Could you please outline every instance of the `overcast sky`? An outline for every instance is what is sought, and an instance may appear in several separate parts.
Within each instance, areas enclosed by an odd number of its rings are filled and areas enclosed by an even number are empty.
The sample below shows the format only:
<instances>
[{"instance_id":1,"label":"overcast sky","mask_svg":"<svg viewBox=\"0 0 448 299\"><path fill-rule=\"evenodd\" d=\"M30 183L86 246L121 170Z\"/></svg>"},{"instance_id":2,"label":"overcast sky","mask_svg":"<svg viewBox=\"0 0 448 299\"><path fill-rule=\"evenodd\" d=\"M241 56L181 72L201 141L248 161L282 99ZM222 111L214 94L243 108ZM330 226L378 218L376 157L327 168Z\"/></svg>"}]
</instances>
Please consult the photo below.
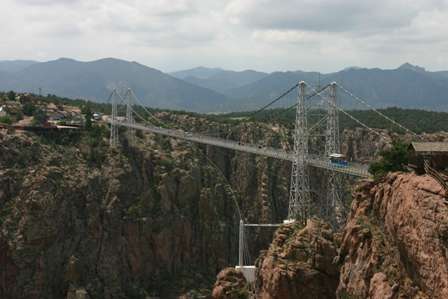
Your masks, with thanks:
<instances>
[{"instance_id":1,"label":"overcast sky","mask_svg":"<svg viewBox=\"0 0 448 299\"><path fill-rule=\"evenodd\" d=\"M352 66L394 68L405 62L421 65L431 70L448 70L448 0L119 0L1 0L0 35L0 60L15 59L51 60L61 57L67 57L83 60L92 60L105 57L113 57L136 61L166 71L170 71L197 66L221 67L229 69L253 69L265 71L284 70L313 70L329 72Z\"/></svg>"}]
</instances>

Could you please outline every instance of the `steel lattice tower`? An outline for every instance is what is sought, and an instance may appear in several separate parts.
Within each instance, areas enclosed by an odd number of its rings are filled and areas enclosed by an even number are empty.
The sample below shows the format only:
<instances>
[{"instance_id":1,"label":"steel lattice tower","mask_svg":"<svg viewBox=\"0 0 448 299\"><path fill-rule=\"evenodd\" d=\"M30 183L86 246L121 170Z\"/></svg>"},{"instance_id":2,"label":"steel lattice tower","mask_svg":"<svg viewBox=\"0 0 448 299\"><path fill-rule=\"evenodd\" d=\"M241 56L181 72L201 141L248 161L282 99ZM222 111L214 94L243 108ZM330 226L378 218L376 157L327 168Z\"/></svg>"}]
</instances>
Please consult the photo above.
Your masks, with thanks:
<instances>
[{"instance_id":1,"label":"steel lattice tower","mask_svg":"<svg viewBox=\"0 0 448 299\"><path fill-rule=\"evenodd\" d=\"M288 216L288 220L298 220L305 223L310 214L311 205L310 195L309 180L306 163L308 156L308 139L307 116L305 104L305 95L306 83L302 81L299 84L299 89L296 113L296 120L294 134L294 152L295 158L292 163L291 183Z\"/></svg>"},{"instance_id":2,"label":"steel lattice tower","mask_svg":"<svg viewBox=\"0 0 448 299\"><path fill-rule=\"evenodd\" d=\"M114 147L118 145L118 128L116 122L117 122L118 108L118 104L116 100L117 98L117 93L115 89L114 89L111 95L112 113L111 112L110 127L110 146Z\"/></svg>"},{"instance_id":3,"label":"steel lattice tower","mask_svg":"<svg viewBox=\"0 0 448 299\"><path fill-rule=\"evenodd\" d=\"M132 107L134 102L133 99L133 95L134 95L131 89L129 88L126 93L125 97L126 103L126 122L130 124L135 124L135 121L133 115L133 109ZM135 140L135 129L133 128L128 128L127 134L128 136L128 140L130 144L133 144Z\"/></svg>"},{"instance_id":4,"label":"steel lattice tower","mask_svg":"<svg viewBox=\"0 0 448 299\"><path fill-rule=\"evenodd\" d=\"M327 120L325 152L325 158L328 158L332 154L340 154L339 123L339 119L337 107L337 98L336 89L337 85L334 81L330 86L330 94L327 103ZM327 171L327 192L323 209L323 217L331 222L335 223L338 214L337 209L343 208L340 205L341 196L339 190L341 183L337 174L333 171Z\"/></svg>"}]
</instances>

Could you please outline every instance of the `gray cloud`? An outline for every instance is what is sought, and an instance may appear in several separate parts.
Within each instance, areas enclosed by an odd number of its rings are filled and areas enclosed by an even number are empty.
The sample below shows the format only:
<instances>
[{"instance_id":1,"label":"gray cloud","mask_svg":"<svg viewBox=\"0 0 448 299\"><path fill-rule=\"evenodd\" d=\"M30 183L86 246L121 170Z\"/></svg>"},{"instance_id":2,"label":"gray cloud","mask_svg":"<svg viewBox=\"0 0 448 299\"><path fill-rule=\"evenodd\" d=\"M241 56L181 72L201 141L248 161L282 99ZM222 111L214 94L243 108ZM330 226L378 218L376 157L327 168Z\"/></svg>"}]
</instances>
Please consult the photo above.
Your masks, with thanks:
<instances>
[{"instance_id":1,"label":"gray cloud","mask_svg":"<svg viewBox=\"0 0 448 299\"><path fill-rule=\"evenodd\" d=\"M251 0L234 0L227 7L228 14L246 26L262 29L279 29L334 32L363 32L372 33L405 27L410 25L414 18L424 11L438 9L446 6L447 1L417 0L412 1L404 0L382 0L370 1L348 0L317 0L313 1L301 0L284 0L280 3L275 0L266 0L260 5L259 1Z\"/></svg>"},{"instance_id":2,"label":"gray cloud","mask_svg":"<svg viewBox=\"0 0 448 299\"><path fill-rule=\"evenodd\" d=\"M297 69L331 71L353 65L365 66L394 67L406 61L425 66L431 69L448 69L447 45L448 27L448 0L382 0L370 1L348 0L206 0L32 0L2 0L2 10L8 12L8 18L0 18L0 32L1 36L0 59L15 59L20 58L46 60L62 57L70 57L87 60L113 56L136 61L164 70L174 70L198 65L217 66L238 69L251 68L265 70Z\"/></svg>"},{"instance_id":3,"label":"gray cloud","mask_svg":"<svg viewBox=\"0 0 448 299\"><path fill-rule=\"evenodd\" d=\"M21 4L28 5L42 6L55 5L60 5L75 4L79 2L81 0L16 0L16 2Z\"/></svg>"}]
</instances>

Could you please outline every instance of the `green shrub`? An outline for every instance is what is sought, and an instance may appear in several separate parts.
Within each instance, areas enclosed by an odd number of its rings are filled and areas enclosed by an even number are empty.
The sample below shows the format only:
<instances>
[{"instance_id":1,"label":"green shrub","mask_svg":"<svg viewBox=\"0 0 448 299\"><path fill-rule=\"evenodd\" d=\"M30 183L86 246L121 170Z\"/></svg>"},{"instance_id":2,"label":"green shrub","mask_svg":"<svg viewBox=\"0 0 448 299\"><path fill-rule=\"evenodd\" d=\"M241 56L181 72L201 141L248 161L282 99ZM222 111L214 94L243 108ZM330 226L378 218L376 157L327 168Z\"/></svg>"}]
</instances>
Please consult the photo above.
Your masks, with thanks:
<instances>
[{"instance_id":1,"label":"green shrub","mask_svg":"<svg viewBox=\"0 0 448 299\"><path fill-rule=\"evenodd\" d=\"M377 162L372 163L369 168L369 172L377 179L385 176L388 172L401 171L406 171L406 166L409 161L408 148L408 144L401 142L393 142L391 149L380 152L381 159Z\"/></svg>"},{"instance_id":2,"label":"green shrub","mask_svg":"<svg viewBox=\"0 0 448 299\"><path fill-rule=\"evenodd\" d=\"M14 91L9 91L7 94L8 100L11 101L15 101L16 97L16 95Z\"/></svg>"},{"instance_id":3,"label":"green shrub","mask_svg":"<svg viewBox=\"0 0 448 299\"><path fill-rule=\"evenodd\" d=\"M107 129L103 126L96 125L92 125L91 129L85 132L82 139L82 143L88 147L85 157L89 163L93 165L100 166L104 161L106 157L106 151L104 147L105 146L104 139L107 134Z\"/></svg>"},{"instance_id":4,"label":"green shrub","mask_svg":"<svg viewBox=\"0 0 448 299\"><path fill-rule=\"evenodd\" d=\"M107 135L107 130L104 126L96 125L92 125L86 136L87 136L87 144L91 145L92 146L97 146L101 145L103 140Z\"/></svg>"},{"instance_id":5,"label":"green shrub","mask_svg":"<svg viewBox=\"0 0 448 299\"><path fill-rule=\"evenodd\" d=\"M88 131L89 130L92 128L92 122L93 114L89 105L83 105L81 109L81 113L84 115L85 119L85 127Z\"/></svg>"},{"instance_id":6,"label":"green shrub","mask_svg":"<svg viewBox=\"0 0 448 299\"><path fill-rule=\"evenodd\" d=\"M0 119L0 123L9 124L9 125L12 124L12 120L10 116L6 115L5 116L1 116Z\"/></svg>"},{"instance_id":7,"label":"green shrub","mask_svg":"<svg viewBox=\"0 0 448 299\"><path fill-rule=\"evenodd\" d=\"M15 113L14 118L15 116L16 121L19 121L23 119L23 115L22 111L17 111L19 112Z\"/></svg>"},{"instance_id":8,"label":"green shrub","mask_svg":"<svg viewBox=\"0 0 448 299\"><path fill-rule=\"evenodd\" d=\"M143 139L144 137L144 135L142 131L141 130L137 130L135 131L136 133L136 137L140 138L138 139Z\"/></svg>"},{"instance_id":9,"label":"green shrub","mask_svg":"<svg viewBox=\"0 0 448 299\"><path fill-rule=\"evenodd\" d=\"M24 115L29 116L33 116L34 113L36 109L35 105L31 102L27 101L22 107L22 111Z\"/></svg>"},{"instance_id":10,"label":"green shrub","mask_svg":"<svg viewBox=\"0 0 448 299\"><path fill-rule=\"evenodd\" d=\"M33 125L44 125L47 121L47 117L46 112L41 109L36 109L33 114L34 118L33 121Z\"/></svg>"},{"instance_id":11,"label":"green shrub","mask_svg":"<svg viewBox=\"0 0 448 299\"><path fill-rule=\"evenodd\" d=\"M163 167L168 171L170 171L174 169L175 165L175 161L174 161L170 159L166 158L167 159L162 159L159 161L159 165Z\"/></svg>"}]
</instances>

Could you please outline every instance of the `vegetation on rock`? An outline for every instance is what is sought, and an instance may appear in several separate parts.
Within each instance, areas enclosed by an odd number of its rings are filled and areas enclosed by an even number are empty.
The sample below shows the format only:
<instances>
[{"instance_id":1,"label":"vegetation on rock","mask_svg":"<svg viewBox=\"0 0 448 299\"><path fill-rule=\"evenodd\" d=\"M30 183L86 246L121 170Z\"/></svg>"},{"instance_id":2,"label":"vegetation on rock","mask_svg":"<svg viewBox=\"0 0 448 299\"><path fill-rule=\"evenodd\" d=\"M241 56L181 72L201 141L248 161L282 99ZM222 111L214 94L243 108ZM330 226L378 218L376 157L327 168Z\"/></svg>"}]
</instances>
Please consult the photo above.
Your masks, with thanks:
<instances>
[{"instance_id":1,"label":"vegetation on rock","mask_svg":"<svg viewBox=\"0 0 448 299\"><path fill-rule=\"evenodd\" d=\"M40 126L46 124L48 117L45 111L41 109L36 109L33 113L33 125L38 126Z\"/></svg>"},{"instance_id":2,"label":"vegetation on rock","mask_svg":"<svg viewBox=\"0 0 448 299\"><path fill-rule=\"evenodd\" d=\"M296 298L329 298L334 298L339 279L339 268L333 261L337 255L338 244L333 236L333 232L329 225L317 219L311 219L304 228L297 225L284 225L278 229L268 250L262 254L257 262L257 277L256 294L257 298L281 299Z\"/></svg>"},{"instance_id":3,"label":"vegetation on rock","mask_svg":"<svg viewBox=\"0 0 448 299\"><path fill-rule=\"evenodd\" d=\"M23 104L22 108L23 114L27 116L33 116L34 113L36 109L36 106L31 101L27 101Z\"/></svg>"},{"instance_id":4,"label":"vegetation on rock","mask_svg":"<svg viewBox=\"0 0 448 299\"><path fill-rule=\"evenodd\" d=\"M380 112L411 130L417 133L431 133L443 131L448 131L448 113L415 109L408 109L393 107L391 108L379 109ZM293 126L295 117L295 110L291 109L277 108L279 109L266 110L253 115L253 112L245 112L233 113L215 116L220 119L231 119L235 120L242 119L249 119L262 122L279 122L285 125ZM346 110L354 117L360 120L369 127L377 129L384 129L392 132L405 133L401 128L389 122L384 121L384 119L372 110ZM340 124L340 130L359 128L359 124L343 113L339 112ZM318 111L309 116L309 123L313 124L321 118L316 118L316 114L323 114L323 111Z\"/></svg>"},{"instance_id":5,"label":"vegetation on rock","mask_svg":"<svg viewBox=\"0 0 448 299\"><path fill-rule=\"evenodd\" d=\"M109 128L103 123L93 123L85 130L51 135L0 131L0 246L4 254L0 259L0 269L7 269L5 278L0 281L0 289L13 298L29 297L58 298L86 291L90 298L144 298L149 296L169 298L179 295L205 297L218 270L236 263L238 219L236 204L247 222L279 223L287 212L290 169L287 162L189 143L142 132L132 145L127 141L125 132L120 129L120 145L115 149L108 146ZM431 257L436 253L437 261L427 265L445 264L441 248L445 248L448 240L441 191L428 177L421 181L405 174L397 177L387 176L380 187L369 185L361 194L355 190L355 200L352 206L351 226L345 229L342 248L337 234L323 221L312 219L305 228L297 225L285 225L279 229L269 250L263 253L257 263L264 272L258 272L258 292L269 298L296 298L302 291L313 297L334 298L339 283L338 296L348 298L369 292L378 294L399 288L403 294L414 294L411 288L420 288L416 294L431 294L430 287L429 271L418 272L415 264L427 262L413 255L414 251L403 253L393 245L405 241L404 249L415 243ZM221 116L203 116L189 113L154 111L164 123L189 131L224 137L242 142L289 149L291 140L287 127L275 124L235 120ZM387 149L391 141L399 139L397 134L384 131L381 138L358 128L354 130L344 130L342 151L356 161L370 161L378 148ZM406 161L404 144L396 143L390 149L382 151L382 160L375 166L377 173L401 169ZM417 239L405 240L400 227L419 229L412 219L432 219L438 217L427 229L420 231L420 238L433 234L426 242L437 239L428 252ZM271 235L257 232L249 236L252 257L271 240ZM20 96L22 104L31 99L36 111L52 104L53 97ZM239 286L232 298L244 298L247 294L247 285L239 280L230 280ZM316 170L311 182L313 190L320 187L323 179ZM406 200L391 192L397 188L411 196L417 196L415 201ZM406 274L408 262L421 277L415 279ZM106 110L106 105L88 103L92 111ZM439 140L446 140L448 135L442 133L424 137ZM388 203L397 214L383 215ZM362 265L362 277L348 274L358 271L357 265ZM57 99L56 108L66 105L64 99ZM351 263L361 251L360 264ZM346 271L338 281L341 265ZM434 288L445 287L440 280ZM230 183L236 196L227 190ZM87 104L82 101L78 101L77 108ZM19 101L14 103L16 110L20 108ZM411 189L421 184L423 189ZM432 200L438 203L431 207Z\"/></svg>"},{"instance_id":6,"label":"vegetation on rock","mask_svg":"<svg viewBox=\"0 0 448 299\"><path fill-rule=\"evenodd\" d=\"M380 152L381 157L379 161L372 163L369 168L369 172L374 175L376 179L384 177L387 173L391 172L402 171L407 171L406 167L409 161L408 152L408 144L398 141L392 143L391 148Z\"/></svg>"},{"instance_id":7,"label":"vegetation on rock","mask_svg":"<svg viewBox=\"0 0 448 299\"><path fill-rule=\"evenodd\" d=\"M7 97L9 101L15 101L16 99L16 95L14 91L10 91L7 93Z\"/></svg>"},{"instance_id":8,"label":"vegetation on rock","mask_svg":"<svg viewBox=\"0 0 448 299\"><path fill-rule=\"evenodd\" d=\"M6 115L4 116L0 116L0 123L6 124L10 125L8 124L12 124L13 121L10 116Z\"/></svg>"},{"instance_id":9,"label":"vegetation on rock","mask_svg":"<svg viewBox=\"0 0 448 299\"><path fill-rule=\"evenodd\" d=\"M7 263L8 279L0 281L0 288L13 297L26 297L32 294L44 298L60 298L84 289L91 298L104 298L110 296L121 298L144 298L148 296L169 298L175 294L197 294L193 289L209 289L217 270L234 262L237 242L234 234L237 230L235 200L249 220L261 219L266 222L278 222L286 211L287 194L280 191L286 188L287 181L265 179L266 185L261 188L257 181L262 177L285 177L288 170L284 162L248 157L242 154L201 146L144 133L131 145L126 142L126 134L120 131L120 146L114 149L108 146L109 131L106 125L94 123L89 130L77 130L71 135L62 131L38 135L31 133L17 134L0 130L0 193L1 225L0 244L8 244L6 260L0 259L0 269ZM169 123L175 123L190 130L214 130L236 139L253 140L261 126L235 128L210 121L206 118L159 112L158 117ZM73 256L77 258L76 285L65 275ZM230 181L240 195L236 199L224 188ZM264 241L254 234L253 255ZM32 103L42 110L46 101L40 98ZM206 163L208 158L221 168L221 173ZM265 197L268 192L276 195L269 198ZM39 280L34 279L35 275L43 278ZM260 212L259 206L267 207Z\"/></svg>"}]
</instances>

